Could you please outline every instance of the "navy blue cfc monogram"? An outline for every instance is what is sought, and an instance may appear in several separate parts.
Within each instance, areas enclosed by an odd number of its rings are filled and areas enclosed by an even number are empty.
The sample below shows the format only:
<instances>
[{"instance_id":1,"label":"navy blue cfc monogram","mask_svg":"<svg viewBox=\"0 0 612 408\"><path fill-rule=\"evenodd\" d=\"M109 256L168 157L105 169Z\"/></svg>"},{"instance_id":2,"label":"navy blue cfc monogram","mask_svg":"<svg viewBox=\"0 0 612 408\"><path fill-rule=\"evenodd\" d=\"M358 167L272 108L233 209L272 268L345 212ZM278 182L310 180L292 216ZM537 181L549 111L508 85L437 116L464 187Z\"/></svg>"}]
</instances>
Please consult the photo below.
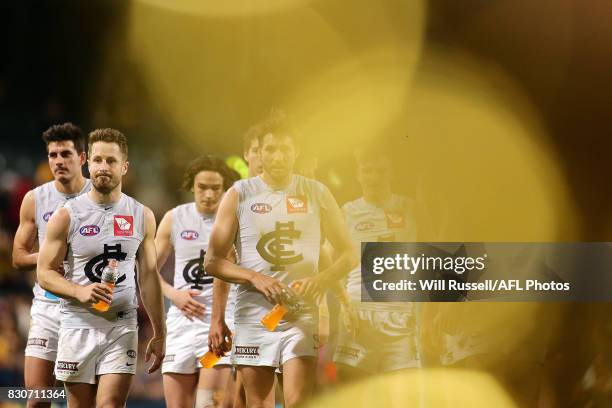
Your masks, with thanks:
<instances>
[{"instance_id":1,"label":"navy blue cfc monogram","mask_svg":"<svg viewBox=\"0 0 612 408\"><path fill-rule=\"evenodd\" d=\"M123 261L126 259L127 253L121 251L121 244L110 245L104 244L104 248L103 253L91 258L86 264L84 269L86 277L93 283L101 283L101 276L103 269L107 266L110 259L115 259L118 261ZM126 278L125 273L117 279L116 284L123 282Z\"/></svg>"}]
</instances>

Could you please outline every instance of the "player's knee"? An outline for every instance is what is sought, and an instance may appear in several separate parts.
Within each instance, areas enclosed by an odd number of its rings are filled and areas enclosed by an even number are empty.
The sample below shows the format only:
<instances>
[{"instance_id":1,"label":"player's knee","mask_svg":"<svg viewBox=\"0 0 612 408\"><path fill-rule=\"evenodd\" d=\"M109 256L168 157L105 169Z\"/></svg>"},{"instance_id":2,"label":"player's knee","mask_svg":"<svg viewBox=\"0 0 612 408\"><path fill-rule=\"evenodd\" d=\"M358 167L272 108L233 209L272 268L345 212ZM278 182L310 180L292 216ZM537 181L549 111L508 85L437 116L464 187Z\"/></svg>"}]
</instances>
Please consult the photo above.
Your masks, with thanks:
<instances>
[{"instance_id":1,"label":"player's knee","mask_svg":"<svg viewBox=\"0 0 612 408\"><path fill-rule=\"evenodd\" d=\"M289 408L297 405L305 400L307 396L306 392L302 390L303 391L297 391L289 392L285 391L285 397L284 395L285 403L285 408Z\"/></svg>"},{"instance_id":2,"label":"player's knee","mask_svg":"<svg viewBox=\"0 0 612 408\"><path fill-rule=\"evenodd\" d=\"M123 408L125 405L125 401L120 398L112 396L106 396L108 397L104 397L97 402L96 407L97 408Z\"/></svg>"},{"instance_id":3,"label":"player's knee","mask_svg":"<svg viewBox=\"0 0 612 408\"><path fill-rule=\"evenodd\" d=\"M193 399L183 395L176 395L174 398L170 397L166 393L166 406L173 408L194 408L194 401Z\"/></svg>"}]
</instances>

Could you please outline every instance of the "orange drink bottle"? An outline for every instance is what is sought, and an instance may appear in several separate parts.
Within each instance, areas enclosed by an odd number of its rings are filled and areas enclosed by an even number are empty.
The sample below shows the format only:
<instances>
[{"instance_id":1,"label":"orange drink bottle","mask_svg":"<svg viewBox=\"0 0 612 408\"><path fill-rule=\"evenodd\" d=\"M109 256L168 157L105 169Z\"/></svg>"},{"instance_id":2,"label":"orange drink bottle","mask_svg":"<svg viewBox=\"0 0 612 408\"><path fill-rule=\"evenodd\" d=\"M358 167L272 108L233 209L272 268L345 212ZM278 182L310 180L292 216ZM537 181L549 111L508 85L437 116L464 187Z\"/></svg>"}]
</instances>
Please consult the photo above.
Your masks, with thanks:
<instances>
[{"instance_id":1,"label":"orange drink bottle","mask_svg":"<svg viewBox=\"0 0 612 408\"><path fill-rule=\"evenodd\" d=\"M218 356L209 349L199 360L203 367L206 368L212 368L221 358L222 357Z\"/></svg>"},{"instance_id":2,"label":"orange drink bottle","mask_svg":"<svg viewBox=\"0 0 612 408\"><path fill-rule=\"evenodd\" d=\"M297 298L287 294L285 294L282 299L282 303L276 304L261 320L262 325L270 331L274 331L282 319L289 313L295 313L300 309L299 300ZM296 289L300 285L294 284L292 288Z\"/></svg>"},{"instance_id":3,"label":"orange drink bottle","mask_svg":"<svg viewBox=\"0 0 612 408\"><path fill-rule=\"evenodd\" d=\"M262 325L270 331L274 331L275 329L283 318L289 311L283 304L276 304L271 311L266 314L261 320Z\"/></svg>"},{"instance_id":4,"label":"orange drink bottle","mask_svg":"<svg viewBox=\"0 0 612 408\"><path fill-rule=\"evenodd\" d=\"M108 264L103 270L101 278L101 282L105 284L113 291L116 281L118 277L118 261L115 259L111 259ZM110 304L105 301L101 300L93 305L93 308L99 311L104 312L109 311Z\"/></svg>"}]
</instances>

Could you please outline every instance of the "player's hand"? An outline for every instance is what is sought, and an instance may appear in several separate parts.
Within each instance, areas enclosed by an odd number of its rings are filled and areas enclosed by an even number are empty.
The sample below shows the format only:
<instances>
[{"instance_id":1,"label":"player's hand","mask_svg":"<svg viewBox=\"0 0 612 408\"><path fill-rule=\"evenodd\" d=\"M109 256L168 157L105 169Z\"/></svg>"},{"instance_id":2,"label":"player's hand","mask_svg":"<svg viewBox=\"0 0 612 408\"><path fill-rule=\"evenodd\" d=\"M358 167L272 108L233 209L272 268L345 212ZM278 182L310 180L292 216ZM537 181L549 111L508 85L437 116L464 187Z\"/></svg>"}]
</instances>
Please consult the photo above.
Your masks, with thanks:
<instances>
[{"instance_id":1,"label":"player's hand","mask_svg":"<svg viewBox=\"0 0 612 408\"><path fill-rule=\"evenodd\" d=\"M316 275L315 277L305 278L294 281L291 283L290 287L295 293L295 294L308 300L314 302L323 292L320 280Z\"/></svg>"},{"instance_id":2,"label":"player's hand","mask_svg":"<svg viewBox=\"0 0 612 408\"><path fill-rule=\"evenodd\" d=\"M257 290L264 295L267 301L273 304L277 304L282 302L283 293L291 292L287 287L277 280L261 273L253 272L253 273L250 279L250 282L255 288Z\"/></svg>"},{"instance_id":3,"label":"player's hand","mask_svg":"<svg viewBox=\"0 0 612 408\"><path fill-rule=\"evenodd\" d=\"M112 291L106 284L100 283L94 283L87 286L80 286L77 288L75 296L78 301L82 303L96 303L99 301L104 301L110 304L112 300Z\"/></svg>"},{"instance_id":4,"label":"player's hand","mask_svg":"<svg viewBox=\"0 0 612 408\"><path fill-rule=\"evenodd\" d=\"M148 362L153 354L154 359L152 364L148 370L149 374L154 372L160 368L164 358L165 354L165 336L154 336L149 342L145 354L145 362Z\"/></svg>"},{"instance_id":5,"label":"player's hand","mask_svg":"<svg viewBox=\"0 0 612 408\"><path fill-rule=\"evenodd\" d=\"M209 349L218 356L222 356L231 351L232 343L232 333L226 324L224 320L213 320L211 324L209 332L208 343Z\"/></svg>"},{"instance_id":6,"label":"player's hand","mask_svg":"<svg viewBox=\"0 0 612 408\"><path fill-rule=\"evenodd\" d=\"M193 321L193 317L202 319L204 316L206 310L205 306L192 297L197 296L202 292L195 290L190 289L188 290L174 290L171 300L182 312L190 321Z\"/></svg>"}]
</instances>

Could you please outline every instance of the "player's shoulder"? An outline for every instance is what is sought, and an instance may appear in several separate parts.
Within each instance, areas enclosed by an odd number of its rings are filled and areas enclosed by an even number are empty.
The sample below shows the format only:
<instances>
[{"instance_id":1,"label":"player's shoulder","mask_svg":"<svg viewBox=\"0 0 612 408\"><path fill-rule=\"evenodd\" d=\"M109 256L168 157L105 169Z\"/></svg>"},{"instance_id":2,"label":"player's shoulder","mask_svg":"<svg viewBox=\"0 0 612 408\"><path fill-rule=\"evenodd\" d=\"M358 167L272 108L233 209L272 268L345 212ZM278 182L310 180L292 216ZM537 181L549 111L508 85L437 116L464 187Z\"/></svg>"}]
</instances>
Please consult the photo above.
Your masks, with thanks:
<instances>
[{"instance_id":1,"label":"player's shoulder","mask_svg":"<svg viewBox=\"0 0 612 408\"><path fill-rule=\"evenodd\" d=\"M22 207L24 206L28 206L36 204L35 203L35 192L36 188L35 188L25 192L27 193L23 196L22 203Z\"/></svg>"},{"instance_id":2,"label":"player's shoulder","mask_svg":"<svg viewBox=\"0 0 612 408\"><path fill-rule=\"evenodd\" d=\"M186 213L191 212L192 208L194 208L194 202L187 202L189 203L180 204L176 206L172 209L167 212L167 214L170 213L170 214L175 213Z\"/></svg>"},{"instance_id":3,"label":"player's shoulder","mask_svg":"<svg viewBox=\"0 0 612 408\"><path fill-rule=\"evenodd\" d=\"M303 192L307 194L326 194L329 190L326 185L321 182L317 180L300 175L295 174L293 177L295 181L296 190Z\"/></svg>"},{"instance_id":4,"label":"player's shoulder","mask_svg":"<svg viewBox=\"0 0 612 408\"><path fill-rule=\"evenodd\" d=\"M149 208L139 201L133 197L124 193L123 192L120 199L120 203L122 200L126 206L130 207L139 208L146 212L146 210L151 211ZM82 197L81 195L79 198Z\"/></svg>"},{"instance_id":5,"label":"player's shoulder","mask_svg":"<svg viewBox=\"0 0 612 408\"><path fill-rule=\"evenodd\" d=\"M355 200L349 201L342 205L342 211L347 214L350 214L360 210L363 207L364 201L362 197L356 199Z\"/></svg>"},{"instance_id":6,"label":"player's shoulder","mask_svg":"<svg viewBox=\"0 0 612 408\"><path fill-rule=\"evenodd\" d=\"M58 193L54 185L54 181L50 181L37 186L26 193L27 196L29 193L29 199L35 200L40 199L44 200L46 197L51 198L54 193Z\"/></svg>"},{"instance_id":7,"label":"player's shoulder","mask_svg":"<svg viewBox=\"0 0 612 408\"><path fill-rule=\"evenodd\" d=\"M237 180L229 190L226 194L231 195L233 190L237 194L238 200L241 202L248 198L256 195L261 193L261 192L265 191L265 187L264 183L260 180L259 176L256 176L245 179Z\"/></svg>"},{"instance_id":8,"label":"player's shoulder","mask_svg":"<svg viewBox=\"0 0 612 408\"><path fill-rule=\"evenodd\" d=\"M55 190L54 185L54 181L52 180L47 182L46 182L37 186L31 190L29 190L35 193L46 191Z\"/></svg>"},{"instance_id":9,"label":"player's shoulder","mask_svg":"<svg viewBox=\"0 0 612 408\"><path fill-rule=\"evenodd\" d=\"M65 202L61 208L66 208L70 211L75 211L79 212L87 208L91 205L91 201L85 192L84 193L69 200Z\"/></svg>"},{"instance_id":10,"label":"player's shoulder","mask_svg":"<svg viewBox=\"0 0 612 408\"><path fill-rule=\"evenodd\" d=\"M56 225L69 225L70 223L71 213L67 208L63 207L59 207L56 211L55 210L49 219L49 224L47 224L51 226L55 224Z\"/></svg>"},{"instance_id":11,"label":"player's shoulder","mask_svg":"<svg viewBox=\"0 0 612 408\"><path fill-rule=\"evenodd\" d=\"M255 177L251 177L235 181L230 189L230 190L233 189L239 192L251 189L255 189L259 187L260 183L259 178L259 176L253 176Z\"/></svg>"}]
</instances>

